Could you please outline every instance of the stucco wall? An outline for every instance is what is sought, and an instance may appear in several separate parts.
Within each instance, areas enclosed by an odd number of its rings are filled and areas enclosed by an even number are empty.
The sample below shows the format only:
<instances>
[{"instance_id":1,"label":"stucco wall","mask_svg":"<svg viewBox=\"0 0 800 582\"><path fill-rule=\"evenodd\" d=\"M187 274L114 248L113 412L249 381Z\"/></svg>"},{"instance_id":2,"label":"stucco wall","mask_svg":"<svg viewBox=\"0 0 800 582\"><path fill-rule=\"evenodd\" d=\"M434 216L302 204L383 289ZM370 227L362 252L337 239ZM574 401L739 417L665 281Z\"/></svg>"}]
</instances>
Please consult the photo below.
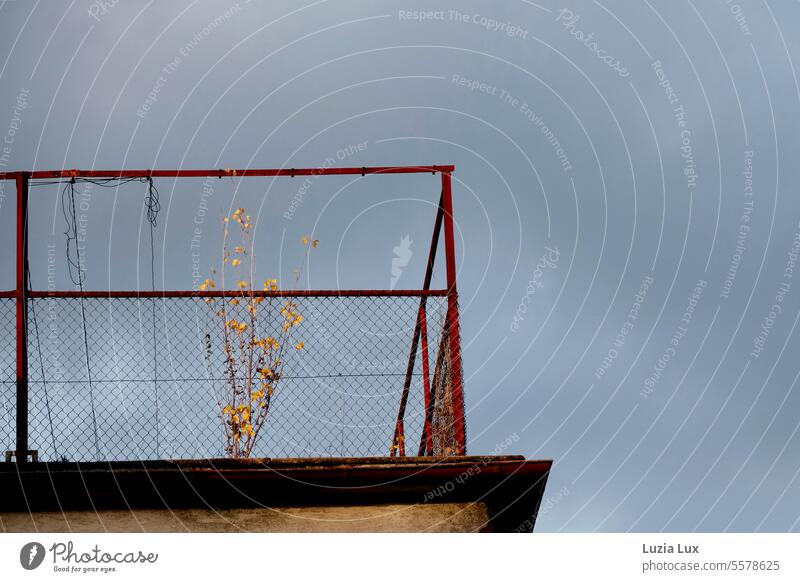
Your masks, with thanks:
<instances>
[{"instance_id":1,"label":"stucco wall","mask_svg":"<svg viewBox=\"0 0 800 582\"><path fill-rule=\"evenodd\" d=\"M487 507L481 503L442 503L417 505L375 505L361 506L227 509L216 511L208 509L170 510L120 510L93 512L84 511L21 513L0 513L2 529L9 532L187 532L389 532L470 532L483 530L488 522Z\"/></svg>"}]
</instances>

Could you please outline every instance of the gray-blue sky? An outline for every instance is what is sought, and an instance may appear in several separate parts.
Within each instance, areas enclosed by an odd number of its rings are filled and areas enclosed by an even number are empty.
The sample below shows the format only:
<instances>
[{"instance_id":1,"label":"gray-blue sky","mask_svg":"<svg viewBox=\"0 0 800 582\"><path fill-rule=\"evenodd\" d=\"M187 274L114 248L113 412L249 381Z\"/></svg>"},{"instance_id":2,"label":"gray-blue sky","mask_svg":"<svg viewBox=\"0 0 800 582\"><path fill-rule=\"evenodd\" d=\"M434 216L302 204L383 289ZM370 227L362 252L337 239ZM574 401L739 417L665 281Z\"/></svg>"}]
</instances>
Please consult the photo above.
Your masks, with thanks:
<instances>
[{"instance_id":1,"label":"gray-blue sky","mask_svg":"<svg viewBox=\"0 0 800 582\"><path fill-rule=\"evenodd\" d=\"M795 328L800 312L799 266L787 265L799 224L796 114L800 93L794 65L800 57L794 29L800 9L788 3L744 2L458 2L261 2L17 1L0 2L0 127L7 149L7 168L316 167L332 157L338 165L453 163L470 452L491 452L514 440L506 451L556 459L538 528L545 530L797 530L800 522L800 449ZM265 272L295 264L297 256L279 246L315 228L323 242L310 267L312 287L384 287L390 285L393 248L408 233L414 253L397 287L412 287L420 280L438 184L431 176L358 181L325 206L347 179L317 180L289 220L284 216L300 182L241 182L238 192L247 208L259 208L259 247ZM140 186L94 193L88 211L88 288L150 287ZM192 286L191 236L200 198L200 184L159 183L163 207L157 238L158 282L171 289ZM67 285L60 211L54 189L40 188L32 202L31 270L34 287L46 286L47 244L59 246L58 283ZM235 181L217 181L199 251L205 270L218 250L218 217L228 211ZM2 243L13 245L13 198L7 185L0 209ZM6 253L1 281L13 284L11 255ZM752 195L743 172L752 165Z\"/></svg>"}]
</instances>

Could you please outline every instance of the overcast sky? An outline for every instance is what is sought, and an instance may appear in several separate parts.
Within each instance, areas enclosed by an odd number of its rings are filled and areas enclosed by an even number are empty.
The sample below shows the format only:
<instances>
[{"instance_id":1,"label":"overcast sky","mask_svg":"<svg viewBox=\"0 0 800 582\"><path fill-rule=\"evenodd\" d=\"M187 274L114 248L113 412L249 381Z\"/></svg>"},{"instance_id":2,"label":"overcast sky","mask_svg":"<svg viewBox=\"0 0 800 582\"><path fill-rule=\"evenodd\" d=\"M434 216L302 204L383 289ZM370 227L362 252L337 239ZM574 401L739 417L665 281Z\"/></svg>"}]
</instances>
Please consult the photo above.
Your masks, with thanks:
<instances>
[{"instance_id":1,"label":"overcast sky","mask_svg":"<svg viewBox=\"0 0 800 582\"><path fill-rule=\"evenodd\" d=\"M712 1L428 2L189 2L0 0L0 169L288 167L453 164L469 453L516 453L555 460L537 527L540 531L800 531L799 339L795 332L800 314L800 220L797 110L800 6L790 3ZM303 285L319 288L410 288L421 285L439 177L426 176L317 180L298 198L301 180L214 181L212 195L203 197L202 182L160 181L162 208L156 233L156 286L189 289L219 254L219 218L239 204L253 210L258 226L259 272L286 276L298 259L300 235L312 232L322 241ZM95 189L85 202L87 289L150 288L148 235L143 209L144 187L136 184L109 190ZM70 288L65 261L64 224L56 188L38 187L31 197L31 277L34 288L47 288L48 247L55 253L56 286ZM14 243L14 200L11 182L0 200L1 238L7 249ZM410 260L393 283L392 261L404 235L411 239ZM13 286L13 254L6 252L0 282Z\"/></svg>"}]
</instances>

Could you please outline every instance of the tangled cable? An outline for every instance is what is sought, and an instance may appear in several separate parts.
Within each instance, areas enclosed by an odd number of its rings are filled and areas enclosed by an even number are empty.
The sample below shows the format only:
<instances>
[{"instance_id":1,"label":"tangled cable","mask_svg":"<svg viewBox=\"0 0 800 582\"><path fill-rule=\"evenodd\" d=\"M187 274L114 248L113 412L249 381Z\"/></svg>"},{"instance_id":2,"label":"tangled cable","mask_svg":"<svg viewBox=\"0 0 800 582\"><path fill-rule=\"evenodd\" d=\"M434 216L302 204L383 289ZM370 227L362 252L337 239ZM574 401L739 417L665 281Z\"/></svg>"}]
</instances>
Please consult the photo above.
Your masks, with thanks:
<instances>
[{"instance_id":1,"label":"tangled cable","mask_svg":"<svg viewBox=\"0 0 800 582\"><path fill-rule=\"evenodd\" d=\"M155 231L160 207L159 193L151 176L147 177L94 179L82 178L72 178L65 182L61 198L62 213L66 223L64 234L66 238L66 255L70 279L82 292L85 275L81 259L77 216L75 204L75 183L79 181L103 187L114 187L133 182L148 183L148 190L145 199L145 206L150 227L150 255L151 287L155 291ZM92 422L96 459L100 460L101 456L97 421L95 409L92 373L89 357L89 351L84 302L82 295L80 301L83 334ZM152 304L153 330L153 351L156 434L156 457L160 451L158 373L156 349L156 313L155 298ZM62 181L38 183L38 185L62 183ZM50 416L48 398L48 417Z\"/></svg>"},{"instance_id":2,"label":"tangled cable","mask_svg":"<svg viewBox=\"0 0 800 582\"><path fill-rule=\"evenodd\" d=\"M73 178L67 181L60 181L40 182L36 184L40 186L57 183L64 183L61 201L62 211L67 227L64 233L66 240L66 252L70 278L74 286L81 286L85 280L85 273L81 265L78 235L77 215L75 207L75 185L78 181L102 187L114 187L133 182L148 183L148 191L144 201L147 212L147 219L151 228L151 274L152 282L154 286L153 243L153 230L157 225L157 219L161 208L159 196L159 192L154 183L152 177L136 177L134 178L107 178L103 179Z\"/></svg>"},{"instance_id":3,"label":"tangled cable","mask_svg":"<svg viewBox=\"0 0 800 582\"><path fill-rule=\"evenodd\" d=\"M144 203L147 210L147 219L153 229L157 226L157 218L161 208L160 203L158 190L155 186L151 177L147 177L148 185L148 193Z\"/></svg>"},{"instance_id":4,"label":"tangled cable","mask_svg":"<svg viewBox=\"0 0 800 582\"><path fill-rule=\"evenodd\" d=\"M66 255L70 279L75 286L82 286L85 276L82 267L80 257L80 250L78 242L77 218L75 208L75 180L73 179L67 182L62 192L61 205L64 218L67 225L67 229L64 233L66 240Z\"/></svg>"}]
</instances>

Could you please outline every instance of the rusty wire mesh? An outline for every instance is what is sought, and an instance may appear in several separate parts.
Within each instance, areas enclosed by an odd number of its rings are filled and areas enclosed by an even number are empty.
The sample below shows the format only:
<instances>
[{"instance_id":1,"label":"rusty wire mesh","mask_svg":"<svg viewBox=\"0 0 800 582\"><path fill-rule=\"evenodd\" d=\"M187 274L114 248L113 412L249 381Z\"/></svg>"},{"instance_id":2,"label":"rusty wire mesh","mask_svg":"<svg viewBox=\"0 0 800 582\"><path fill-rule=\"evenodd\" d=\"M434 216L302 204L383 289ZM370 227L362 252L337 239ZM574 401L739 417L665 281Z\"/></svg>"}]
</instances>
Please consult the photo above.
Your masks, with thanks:
<instances>
[{"instance_id":1,"label":"rusty wire mesh","mask_svg":"<svg viewBox=\"0 0 800 582\"><path fill-rule=\"evenodd\" d=\"M222 326L202 298L42 298L28 300L29 414L30 448L37 449L42 460L112 460L224 457L225 437L215 390L224 379L224 357L220 351ZM253 454L259 457L368 456L389 454L420 300L414 296L312 297L297 298L304 320L294 337L305 342L303 350L289 350L269 415ZM0 323L7 332L0 347L3 389L3 436L7 449L14 449L14 300L1 300ZM415 450L423 429L424 417L421 359L416 359L405 417L406 440ZM446 300L442 297L427 298L429 341L434 359L442 334ZM273 324L268 308L259 315L259 324L268 330ZM215 352L208 361L203 354L208 336Z\"/></svg>"}]
</instances>

